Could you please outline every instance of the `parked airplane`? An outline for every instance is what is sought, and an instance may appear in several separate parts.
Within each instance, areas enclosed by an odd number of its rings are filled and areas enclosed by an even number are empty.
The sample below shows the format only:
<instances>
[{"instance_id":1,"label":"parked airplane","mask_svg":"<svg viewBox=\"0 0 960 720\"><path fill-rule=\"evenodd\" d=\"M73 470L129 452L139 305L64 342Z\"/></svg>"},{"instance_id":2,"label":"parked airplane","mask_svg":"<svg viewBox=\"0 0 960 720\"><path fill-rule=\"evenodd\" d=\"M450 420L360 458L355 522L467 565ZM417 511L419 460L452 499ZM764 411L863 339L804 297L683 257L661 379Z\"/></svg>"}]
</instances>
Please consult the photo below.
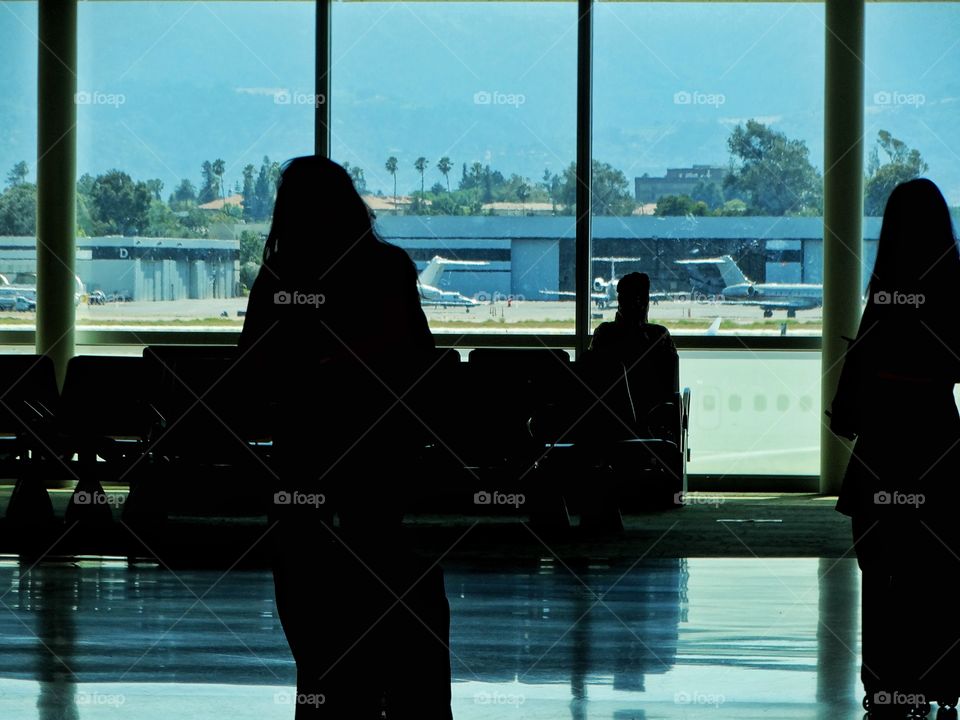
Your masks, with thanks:
<instances>
[{"instance_id":1,"label":"parked airplane","mask_svg":"<svg viewBox=\"0 0 960 720\"><path fill-rule=\"evenodd\" d=\"M723 302L727 304L754 305L762 308L764 317L772 317L774 310L785 310L788 317L795 317L797 310L811 309L822 306L823 296L822 284L796 283L755 283L744 274L729 254L719 257L711 258L679 260L675 263L682 265L715 265L719 270L724 286L722 292Z\"/></svg>"},{"instance_id":2,"label":"parked airplane","mask_svg":"<svg viewBox=\"0 0 960 720\"><path fill-rule=\"evenodd\" d=\"M35 311L36 307L37 292L35 283L29 284L21 282L11 283L5 274L0 274L0 310ZM76 285L75 300L75 305L79 305L80 300L86 291L84 283L80 280L79 276L75 276Z\"/></svg>"},{"instance_id":3,"label":"parked airplane","mask_svg":"<svg viewBox=\"0 0 960 720\"><path fill-rule=\"evenodd\" d=\"M471 307L479 305L479 301L465 296L458 292L441 290L438 286L444 270L448 267L464 267L489 265L487 261L471 261L451 260L434 256L418 277L418 281L422 306L460 306Z\"/></svg>"},{"instance_id":4,"label":"parked airplane","mask_svg":"<svg viewBox=\"0 0 960 720\"><path fill-rule=\"evenodd\" d=\"M592 262L611 262L611 268L610 279L608 280L600 276L595 277L592 284L591 298L595 303L598 309L603 309L616 303L617 299L616 285L619 279L616 275L616 263L641 261L641 257L593 257ZM572 291L549 290L541 289L540 294L564 297L576 297L576 292ZM651 294L651 300L663 299Z\"/></svg>"}]
</instances>

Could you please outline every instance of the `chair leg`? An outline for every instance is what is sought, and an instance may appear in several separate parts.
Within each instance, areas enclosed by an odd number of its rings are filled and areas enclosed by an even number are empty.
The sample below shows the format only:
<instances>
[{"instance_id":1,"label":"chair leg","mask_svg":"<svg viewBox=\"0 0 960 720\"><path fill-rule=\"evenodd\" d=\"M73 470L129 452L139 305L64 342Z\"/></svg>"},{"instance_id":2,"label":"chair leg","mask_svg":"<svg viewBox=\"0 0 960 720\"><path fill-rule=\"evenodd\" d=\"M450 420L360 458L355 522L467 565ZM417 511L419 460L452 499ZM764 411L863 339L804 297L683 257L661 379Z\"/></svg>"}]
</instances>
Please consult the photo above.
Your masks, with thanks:
<instances>
[{"instance_id":1,"label":"chair leg","mask_svg":"<svg viewBox=\"0 0 960 720\"><path fill-rule=\"evenodd\" d=\"M36 461L30 460L25 460L19 464L22 469L17 479L7 507L5 516L9 524L18 528L34 528L54 524L55 518L52 503L49 495L40 475L36 470Z\"/></svg>"}]
</instances>

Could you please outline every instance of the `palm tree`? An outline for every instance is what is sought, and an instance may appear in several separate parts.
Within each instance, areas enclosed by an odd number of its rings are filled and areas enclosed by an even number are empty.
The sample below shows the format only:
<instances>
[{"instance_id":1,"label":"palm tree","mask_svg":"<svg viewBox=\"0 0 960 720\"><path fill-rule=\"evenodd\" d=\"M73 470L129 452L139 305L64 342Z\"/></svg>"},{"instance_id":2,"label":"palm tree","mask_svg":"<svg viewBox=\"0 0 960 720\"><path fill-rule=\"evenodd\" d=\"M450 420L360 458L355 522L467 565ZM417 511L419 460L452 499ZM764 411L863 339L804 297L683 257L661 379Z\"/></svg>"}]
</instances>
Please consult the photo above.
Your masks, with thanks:
<instances>
[{"instance_id":1,"label":"palm tree","mask_svg":"<svg viewBox=\"0 0 960 720\"><path fill-rule=\"evenodd\" d=\"M224 197L224 187L223 176L225 172L225 161L221 159L216 159L212 164L212 172L217 179L218 193L221 199Z\"/></svg>"},{"instance_id":2,"label":"palm tree","mask_svg":"<svg viewBox=\"0 0 960 720\"><path fill-rule=\"evenodd\" d=\"M445 177L448 194L450 191L449 179L448 175L453 167L451 160L448 156L444 156L437 162L437 168L442 174Z\"/></svg>"},{"instance_id":3,"label":"palm tree","mask_svg":"<svg viewBox=\"0 0 960 720\"><path fill-rule=\"evenodd\" d=\"M415 168L421 175L421 193L417 203L418 207L418 210L422 210L422 206L424 199L424 173L429 164L425 157L422 156L417 158L414 164Z\"/></svg>"},{"instance_id":4,"label":"palm tree","mask_svg":"<svg viewBox=\"0 0 960 720\"><path fill-rule=\"evenodd\" d=\"M366 183L363 169L358 166L349 167L348 173L350 176L358 193L362 195L366 193Z\"/></svg>"},{"instance_id":5,"label":"palm tree","mask_svg":"<svg viewBox=\"0 0 960 720\"><path fill-rule=\"evenodd\" d=\"M524 207L526 200L529 196L530 192L530 188L525 182L521 182L518 186L516 190L516 194L521 204L521 214L525 214L525 209Z\"/></svg>"},{"instance_id":6,"label":"palm tree","mask_svg":"<svg viewBox=\"0 0 960 720\"><path fill-rule=\"evenodd\" d=\"M398 168L398 159L394 156L390 156L386 162L385 169L393 176L394 184L394 191L393 193L395 213L397 209L397 180L396 176Z\"/></svg>"}]
</instances>

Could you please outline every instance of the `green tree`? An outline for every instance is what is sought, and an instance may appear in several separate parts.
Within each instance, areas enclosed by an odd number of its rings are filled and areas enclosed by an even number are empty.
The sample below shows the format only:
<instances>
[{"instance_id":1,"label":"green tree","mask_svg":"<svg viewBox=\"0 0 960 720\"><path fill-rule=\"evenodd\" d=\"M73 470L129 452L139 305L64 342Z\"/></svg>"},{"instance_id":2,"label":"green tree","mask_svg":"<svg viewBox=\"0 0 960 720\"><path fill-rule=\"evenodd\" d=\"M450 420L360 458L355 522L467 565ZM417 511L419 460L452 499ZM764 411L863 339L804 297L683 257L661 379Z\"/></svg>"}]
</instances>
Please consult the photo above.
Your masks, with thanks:
<instances>
[{"instance_id":1,"label":"green tree","mask_svg":"<svg viewBox=\"0 0 960 720\"><path fill-rule=\"evenodd\" d=\"M420 195L417 200L417 209L419 213L423 209L424 197L425 172L430 162L424 157L422 156L417 158L414 164L415 169L421 174L421 186Z\"/></svg>"},{"instance_id":2,"label":"green tree","mask_svg":"<svg viewBox=\"0 0 960 720\"><path fill-rule=\"evenodd\" d=\"M777 216L790 215L809 215L822 213L822 178L809 159L809 151L804 140L789 140L785 134L774 130L762 123L751 119L744 125L736 125L727 142L734 163L731 171L724 180L725 195L742 198L747 204L748 214Z\"/></svg>"},{"instance_id":3,"label":"green tree","mask_svg":"<svg viewBox=\"0 0 960 720\"><path fill-rule=\"evenodd\" d=\"M170 196L168 202L171 206L176 208L183 207L189 204L196 204L197 200L197 192L195 187L189 179L184 178Z\"/></svg>"},{"instance_id":4,"label":"green tree","mask_svg":"<svg viewBox=\"0 0 960 720\"><path fill-rule=\"evenodd\" d=\"M261 233L249 231L243 231L240 236L240 280L243 286L249 291L260 270L266 237Z\"/></svg>"},{"instance_id":5,"label":"green tree","mask_svg":"<svg viewBox=\"0 0 960 720\"><path fill-rule=\"evenodd\" d=\"M385 163L385 168L393 177L394 185L393 196L395 211L397 208L397 181L398 161L395 156L390 156Z\"/></svg>"},{"instance_id":6,"label":"green tree","mask_svg":"<svg viewBox=\"0 0 960 720\"><path fill-rule=\"evenodd\" d=\"M78 192L77 199L76 220L78 237L89 237L95 235L95 225L90 208L92 201L89 195Z\"/></svg>"},{"instance_id":7,"label":"green tree","mask_svg":"<svg viewBox=\"0 0 960 720\"><path fill-rule=\"evenodd\" d=\"M212 172L216 179L216 189L217 191L215 197L222 198L224 197L224 184L225 162L221 159L216 159L212 164Z\"/></svg>"},{"instance_id":8,"label":"green tree","mask_svg":"<svg viewBox=\"0 0 960 720\"><path fill-rule=\"evenodd\" d=\"M681 195L669 195L661 196L657 201L655 215L660 216L704 216L709 214L709 207L703 200L695 200L687 195L683 194Z\"/></svg>"},{"instance_id":9,"label":"green tree","mask_svg":"<svg viewBox=\"0 0 960 720\"><path fill-rule=\"evenodd\" d=\"M453 166L452 162L448 156L444 156L439 159L436 166L445 179L447 192L450 192L449 179L449 172L452 170Z\"/></svg>"},{"instance_id":10,"label":"green tree","mask_svg":"<svg viewBox=\"0 0 960 720\"><path fill-rule=\"evenodd\" d=\"M722 206L724 202L722 190L716 182L710 181L711 182L699 181L689 195L695 201L703 201L711 211Z\"/></svg>"},{"instance_id":11,"label":"green tree","mask_svg":"<svg viewBox=\"0 0 960 720\"><path fill-rule=\"evenodd\" d=\"M870 153L864 187L864 214L868 216L882 216L884 212L889 195L898 184L920 177L928 170L928 165L922 158L919 150L910 148L902 141L893 137L888 131L880 130L875 144ZM881 151L885 161L881 162Z\"/></svg>"},{"instance_id":12,"label":"green tree","mask_svg":"<svg viewBox=\"0 0 960 720\"><path fill-rule=\"evenodd\" d=\"M19 236L36 236L36 185L24 182L20 182L10 186L0 197L0 235Z\"/></svg>"},{"instance_id":13,"label":"green tree","mask_svg":"<svg viewBox=\"0 0 960 720\"><path fill-rule=\"evenodd\" d=\"M256 170L253 164L247 164L243 169L242 173L243 181L242 187L243 207L243 215L245 220L254 220L256 209L256 183L254 177Z\"/></svg>"},{"instance_id":14,"label":"green tree","mask_svg":"<svg viewBox=\"0 0 960 720\"><path fill-rule=\"evenodd\" d=\"M363 195L367 193L367 189L364 171L358 166L349 167L348 171L357 193Z\"/></svg>"},{"instance_id":15,"label":"green tree","mask_svg":"<svg viewBox=\"0 0 960 720\"><path fill-rule=\"evenodd\" d=\"M218 180L211 161L204 161L201 166L202 178L202 184L197 197L197 203L202 204L210 202L219 196Z\"/></svg>"},{"instance_id":16,"label":"green tree","mask_svg":"<svg viewBox=\"0 0 960 720\"><path fill-rule=\"evenodd\" d=\"M153 200L162 201L162 191L164 184L162 180L158 179L147 179L144 183Z\"/></svg>"},{"instance_id":17,"label":"green tree","mask_svg":"<svg viewBox=\"0 0 960 720\"><path fill-rule=\"evenodd\" d=\"M592 215L623 216L632 214L635 204L628 180L623 172L606 163L593 159L592 166ZM556 194L557 199L565 214L572 214L576 204L576 163L571 163L565 170Z\"/></svg>"},{"instance_id":18,"label":"green tree","mask_svg":"<svg viewBox=\"0 0 960 720\"><path fill-rule=\"evenodd\" d=\"M7 187L14 187L26 183L26 179L29 173L29 169L28 164L24 161L19 161L12 167L7 176Z\"/></svg>"},{"instance_id":19,"label":"green tree","mask_svg":"<svg viewBox=\"0 0 960 720\"><path fill-rule=\"evenodd\" d=\"M530 195L530 188L524 181L517 186L516 191L516 195L521 205L525 204Z\"/></svg>"},{"instance_id":20,"label":"green tree","mask_svg":"<svg viewBox=\"0 0 960 720\"><path fill-rule=\"evenodd\" d=\"M92 184L90 196L93 202L92 211L97 234L142 234L148 225L147 216L151 200L151 194L145 183L133 181L129 175L119 170L112 170L104 174L97 176Z\"/></svg>"},{"instance_id":21,"label":"green tree","mask_svg":"<svg viewBox=\"0 0 960 720\"><path fill-rule=\"evenodd\" d=\"M259 221L267 220L272 215L280 169L278 163L270 161L269 156L264 156L257 178L254 189L255 200L251 213L252 219Z\"/></svg>"},{"instance_id":22,"label":"green tree","mask_svg":"<svg viewBox=\"0 0 960 720\"><path fill-rule=\"evenodd\" d=\"M178 217L168 205L161 200L151 199L147 214L147 220L143 235L150 237L183 237L189 234L180 223Z\"/></svg>"}]
</instances>

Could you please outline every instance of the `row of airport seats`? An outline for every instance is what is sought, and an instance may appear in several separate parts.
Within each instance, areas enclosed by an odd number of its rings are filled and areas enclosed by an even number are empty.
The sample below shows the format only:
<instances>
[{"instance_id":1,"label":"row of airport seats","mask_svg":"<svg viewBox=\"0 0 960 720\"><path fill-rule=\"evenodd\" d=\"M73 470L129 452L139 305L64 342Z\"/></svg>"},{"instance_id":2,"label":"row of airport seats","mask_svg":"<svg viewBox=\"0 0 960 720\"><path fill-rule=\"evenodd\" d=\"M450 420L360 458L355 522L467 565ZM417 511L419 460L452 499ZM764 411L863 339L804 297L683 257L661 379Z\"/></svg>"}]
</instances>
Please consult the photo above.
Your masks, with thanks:
<instances>
[{"instance_id":1,"label":"row of airport seats","mask_svg":"<svg viewBox=\"0 0 960 720\"><path fill-rule=\"evenodd\" d=\"M677 507L685 490L690 391L679 392L675 375L658 383L629 374L623 366L588 355L575 364L563 350L476 349L464 363L456 350L439 350L422 364L403 389L390 390L390 409L411 432L404 435L414 446L409 467L397 468L383 481L402 485L402 502L411 511L525 515L543 522L568 522L568 509L580 514L581 522L616 523L621 510ZM261 399L254 377L244 370L235 346L150 346L141 357L81 356L70 359L62 391L58 392L51 360L41 355L0 356L0 472L16 481L6 514L8 524L27 526L56 522L47 487L75 487L66 511L66 522L110 522L118 498L123 496L122 515L125 522L162 522L171 515L266 515L290 488L280 483L273 453L272 431L282 419L276 406ZM321 445L338 412L332 419L306 430L305 438ZM112 496L102 488L129 487L129 494ZM330 387L343 381L333 376Z\"/></svg>"}]
</instances>

